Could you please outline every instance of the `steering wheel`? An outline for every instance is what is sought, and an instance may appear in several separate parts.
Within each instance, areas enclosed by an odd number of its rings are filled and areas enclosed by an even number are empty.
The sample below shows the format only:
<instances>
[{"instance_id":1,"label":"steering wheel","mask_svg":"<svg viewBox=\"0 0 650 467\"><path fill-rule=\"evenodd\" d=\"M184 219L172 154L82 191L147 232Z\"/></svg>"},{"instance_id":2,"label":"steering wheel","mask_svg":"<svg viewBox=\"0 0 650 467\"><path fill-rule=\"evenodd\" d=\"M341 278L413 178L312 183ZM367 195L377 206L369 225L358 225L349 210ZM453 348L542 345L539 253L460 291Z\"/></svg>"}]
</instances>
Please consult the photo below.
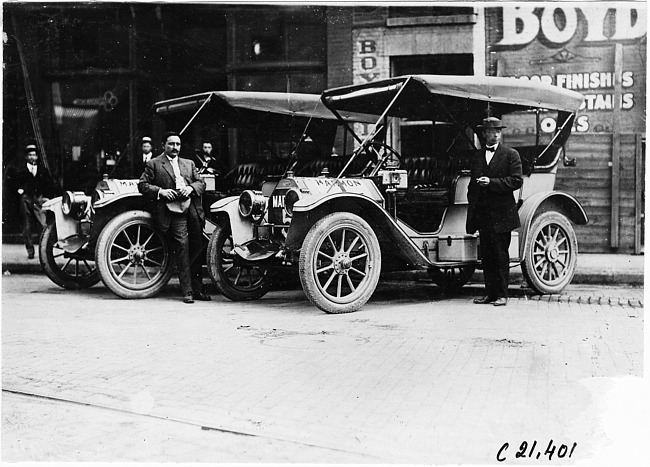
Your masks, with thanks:
<instances>
[{"instance_id":1,"label":"steering wheel","mask_svg":"<svg viewBox=\"0 0 650 467\"><path fill-rule=\"evenodd\" d=\"M399 153L394 148L387 144L382 142L373 142L368 146L370 146L365 152L369 155L371 163L370 162L364 171L365 174L370 169L370 176L375 176L382 168L399 168L402 164L402 159ZM374 151L369 148L372 147Z\"/></svg>"}]
</instances>

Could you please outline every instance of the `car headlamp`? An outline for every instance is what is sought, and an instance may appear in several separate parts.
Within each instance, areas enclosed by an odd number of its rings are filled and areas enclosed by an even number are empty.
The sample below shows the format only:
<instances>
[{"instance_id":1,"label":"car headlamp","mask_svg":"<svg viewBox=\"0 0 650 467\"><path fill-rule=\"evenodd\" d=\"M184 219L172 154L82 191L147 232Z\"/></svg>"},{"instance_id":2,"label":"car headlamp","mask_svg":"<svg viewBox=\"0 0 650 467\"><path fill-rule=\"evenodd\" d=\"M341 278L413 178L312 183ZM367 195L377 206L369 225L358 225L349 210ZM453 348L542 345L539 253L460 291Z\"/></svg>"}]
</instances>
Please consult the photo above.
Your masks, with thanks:
<instances>
[{"instance_id":1,"label":"car headlamp","mask_svg":"<svg viewBox=\"0 0 650 467\"><path fill-rule=\"evenodd\" d=\"M300 191L296 189L291 189L285 194L284 203L284 207L287 215L292 216L293 214L293 209L295 204L301 197Z\"/></svg>"},{"instance_id":2,"label":"car headlamp","mask_svg":"<svg viewBox=\"0 0 650 467\"><path fill-rule=\"evenodd\" d=\"M89 206L92 199L83 192L77 192L67 191L63 194L62 201L62 212L66 215L70 216L77 220L83 219Z\"/></svg>"},{"instance_id":3,"label":"car headlamp","mask_svg":"<svg viewBox=\"0 0 650 467\"><path fill-rule=\"evenodd\" d=\"M247 218L248 217L258 218L263 215L266 209L267 199L260 191L245 190L240 196L239 201L239 211L242 216Z\"/></svg>"}]
</instances>

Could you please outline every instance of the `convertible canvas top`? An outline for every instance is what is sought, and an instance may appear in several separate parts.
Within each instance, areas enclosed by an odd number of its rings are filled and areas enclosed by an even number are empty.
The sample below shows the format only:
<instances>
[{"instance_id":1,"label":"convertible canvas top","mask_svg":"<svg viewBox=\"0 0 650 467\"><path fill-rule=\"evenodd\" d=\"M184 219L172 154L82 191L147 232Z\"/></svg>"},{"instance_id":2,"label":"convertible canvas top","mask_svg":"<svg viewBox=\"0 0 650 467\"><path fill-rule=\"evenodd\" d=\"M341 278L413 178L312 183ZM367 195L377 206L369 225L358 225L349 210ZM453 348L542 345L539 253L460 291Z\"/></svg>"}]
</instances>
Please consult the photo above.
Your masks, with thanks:
<instances>
[{"instance_id":1,"label":"convertible canvas top","mask_svg":"<svg viewBox=\"0 0 650 467\"><path fill-rule=\"evenodd\" d=\"M321 97L327 107L338 112L353 111L381 115L389 106L400 90L399 97L390 108L387 115L415 119L444 119L450 113L457 116L461 112L466 116L473 115L477 122L485 116L487 106L491 107L493 114L504 114L527 109L542 109L563 111L573 113L577 111L584 99L580 93L555 86L514 78L444 75L409 75L380 80L364 84L347 86L326 90Z\"/></svg>"},{"instance_id":2,"label":"convertible canvas top","mask_svg":"<svg viewBox=\"0 0 650 467\"><path fill-rule=\"evenodd\" d=\"M197 111L210 97L210 102L206 107L214 106L224 108L228 108L295 117L312 118L327 120L336 120L336 116L321 102L320 96L315 94L295 93L236 91L212 91L161 101L154 104L154 111L160 115L189 111ZM343 111L342 117L347 121L364 122L374 122L374 117L354 112Z\"/></svg>"}]
</instances>

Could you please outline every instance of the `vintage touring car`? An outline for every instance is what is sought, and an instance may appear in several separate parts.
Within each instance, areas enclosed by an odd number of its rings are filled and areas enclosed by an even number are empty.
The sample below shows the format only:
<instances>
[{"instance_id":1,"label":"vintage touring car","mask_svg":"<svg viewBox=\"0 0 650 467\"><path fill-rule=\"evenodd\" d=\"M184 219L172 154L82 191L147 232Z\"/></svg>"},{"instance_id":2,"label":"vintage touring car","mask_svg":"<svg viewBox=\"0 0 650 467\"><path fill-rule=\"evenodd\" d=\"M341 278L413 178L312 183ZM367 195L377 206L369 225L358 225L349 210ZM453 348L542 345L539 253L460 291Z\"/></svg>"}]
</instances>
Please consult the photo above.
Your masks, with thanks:
<instances>
[{"instance_id":1,"label":"vintage touring car","mask_svg":"<svg viewBox=\"0 0 650 467\"><path fill-rule=\"evenodd\" d=\"M90 287L102 280L111 291L123 298L146 298L157 294L170 280L174 266L166 240L154 226L149 206L137 188L137 179L113 179L106 177L97 184L93 194L67 191L63 196L50 200L44 207L49 221L41 237L39 250L41 265L49 278L62 288L73 289ZM322 103L318 95L291 93L277 93L224 91L204 93L157 102L153 109L166 130L181 131L183 148L181 156L205 139L210 139L223 157L231 150L237 151L242 162L221 176L205 175L207 188L203 201L206 212L211 204L227 195L238 194L247 189L258 187L267 174L281 175L286 167L286 160L300 138L309 139L304 130L309 119L316 140L333 132L329 129L338 125L337 119ZM208 217L205 231L206 243L214 227Z\"/></svg>"},{"instance_id":2,"label":"vintage touring car","mask_svg":"<svg viewBox=\"0 0 650 467\"><path fill-rule=\"evenodd\" d=\"M234 300L260 299L270 288L270 271L277 267L292 267L298 271L304 292L315 306L331 314L357 311L374 293L381 271L426 269L438 285L451 289L463 286L481 264L478 235L468 235L465 230L470 160L482 143L475 129L485 116L500 116L513 131L504 134L504 142L518 150L524 167L524 186L515 193L522 227L514 233L510 251L512 267L520 264L529 286L539 293L557 293L573 278L577 257L577 240L572 224L587 224L587 216L579 202L570 194L553 190L560 160L567 166L576 163L566 156L565 149L577 111L583 101L582 94L553 86L510 78L461 76L410 75L328 90L320 96L325 106L336 114L357 143L352 155L295 161L281 179L266 182L259 190L247 190L237 197L228 197L214 203L210 210L216 227L209 243L207 261L212 278L224 295ZM347 123L344 116L348 111L374 116L374 125Z\"/></svg>"}]
</instances>

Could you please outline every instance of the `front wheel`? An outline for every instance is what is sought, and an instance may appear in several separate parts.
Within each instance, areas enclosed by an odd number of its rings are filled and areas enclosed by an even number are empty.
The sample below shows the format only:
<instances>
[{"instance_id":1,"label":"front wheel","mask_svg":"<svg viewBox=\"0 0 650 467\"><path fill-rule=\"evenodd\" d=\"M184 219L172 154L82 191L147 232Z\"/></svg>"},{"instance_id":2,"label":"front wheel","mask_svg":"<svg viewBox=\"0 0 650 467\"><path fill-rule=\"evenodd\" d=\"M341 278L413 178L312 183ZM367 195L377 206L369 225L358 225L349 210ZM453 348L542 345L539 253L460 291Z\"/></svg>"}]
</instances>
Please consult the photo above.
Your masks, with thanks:
<instances>
[{"instance_id":1,"label":"front wheel","mask_svg":"<svg viewBox=\"0 0 650 467\"><path fill-rule=\"evenodd\" d=\"M144 211L128 211L119 215L106 224L99 236L96 248L96 260L102 281L113 292L120 297L130 299L148 298L157 294L169 281L173 272L173 261L170 247L164 236L155 226L151 214Z\"/></svg>"},{"instance_id":2,"label":"front wheel","mask_svg":"<svg viewBox=\"0 0 650 467\"><path fill-rule=\"evenodd\" d=\"M258 299L267 293L271 286L271 279L268 268L259 263L248 262L241 258L235 253L230 223L219 224L213 231L208 245L206 262L212 281L224 296L234 301L241 301Z\"/></svg>"},{"instance_id":3,"label":"front wheel","mask_svg":"<svg viewBox=\"0 0 650 467\"><path fill-rule=\"evenodd\" d=\"M318 221L310 230L304 240L301 251L299 265L300 278L303 289L311 302L320 309L328 313L346 313L358 310L367 302L377 286L381 268L381 252L378 240L370 225L359 216L345 212L331 213Z\"/></svg>"},{"instance_id":4,"label":"front wheel","mask_svg":"<svg viewBox=\"0 0 650 467\"><path fill-rule=\"evenodd\" d=\"M541 294L548 294L559 293L571 282L576 269L578 249L576 234L568 219L563 215L554 211L549 211L541 214L534 219L526 239L522 269L523 274L528 284L532 289Z\"/></svg>"},{"instance_id":5,"label":"front wheel","mask_svg":"<svg viewBox=\"0 0 650 467\"><path fill-rule=\"evenodd\" d=\"M98 283L100 279L94 260L83 256L83 252L74 254L70 254L57 246L57 232L55 223L50 223L44 229L39 242L39 257L41 266L48 277L56 284L66 289L79 289L88 288Z\"/></svg>"}]
</instances>

